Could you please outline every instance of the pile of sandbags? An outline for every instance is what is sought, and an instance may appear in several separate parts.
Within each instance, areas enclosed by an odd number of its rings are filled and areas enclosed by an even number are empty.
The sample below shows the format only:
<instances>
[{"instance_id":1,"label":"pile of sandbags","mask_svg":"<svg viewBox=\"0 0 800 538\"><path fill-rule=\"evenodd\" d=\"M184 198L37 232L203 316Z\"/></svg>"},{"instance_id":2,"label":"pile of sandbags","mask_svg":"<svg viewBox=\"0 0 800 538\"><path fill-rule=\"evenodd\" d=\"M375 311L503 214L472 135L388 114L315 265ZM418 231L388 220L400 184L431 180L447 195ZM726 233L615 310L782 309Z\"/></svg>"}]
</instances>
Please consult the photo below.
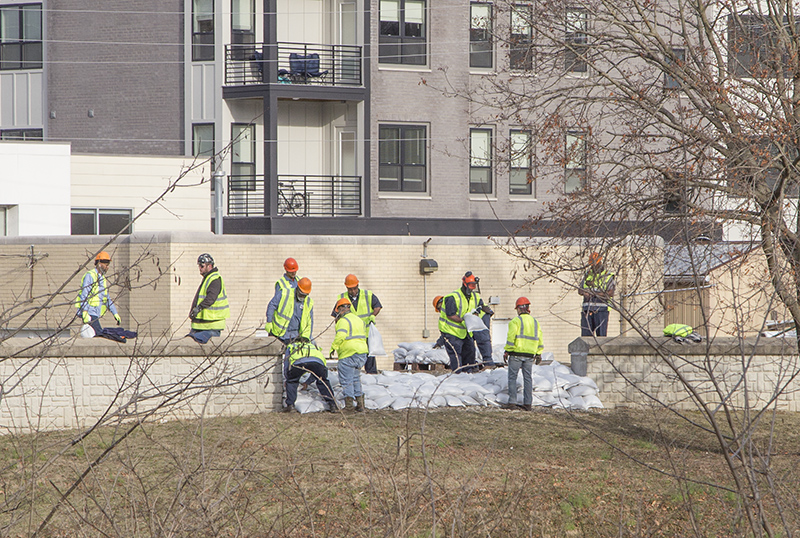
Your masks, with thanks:
<instances>
[{"instance_id":1,"label":"pile of sandbags","mask_svg":"<svg viewBox=\"0 0 800 538\"><path fill-rule=\"evenodd\" d=\"M399 343L397 348L393 350L394 362L405 364L449 364L449 359L447 353L444 348L433 348L433 344L422 342L414 342L412 343Z\"/></svg>"},{"instance_id":2,"label":"pile of sandbags","mask_svg":"<svg viewBox=\"0 0 800 538\"><path fill-rule=\"evenodd\" d=\"M497 406L507 402L508 375L505 367L476 373L449 374L437 376L420 372L385 371L377 375L361 374L366 408L371 409L391 409L484 406ZM533 405L565 409L584 410L604 407L597 395L597 386L591 378L574 375L568 367L554 361L549 365L533 366ZM325 408L322 399L312 382L306 390L300 390L295 406L302 413L321 411ZM343 405L343 398L336 371L330 371L329 379L339 404ZM520 372L517 381L518 392L517 403L522 403L523 380Z\"/></svg>"}]
</instances>

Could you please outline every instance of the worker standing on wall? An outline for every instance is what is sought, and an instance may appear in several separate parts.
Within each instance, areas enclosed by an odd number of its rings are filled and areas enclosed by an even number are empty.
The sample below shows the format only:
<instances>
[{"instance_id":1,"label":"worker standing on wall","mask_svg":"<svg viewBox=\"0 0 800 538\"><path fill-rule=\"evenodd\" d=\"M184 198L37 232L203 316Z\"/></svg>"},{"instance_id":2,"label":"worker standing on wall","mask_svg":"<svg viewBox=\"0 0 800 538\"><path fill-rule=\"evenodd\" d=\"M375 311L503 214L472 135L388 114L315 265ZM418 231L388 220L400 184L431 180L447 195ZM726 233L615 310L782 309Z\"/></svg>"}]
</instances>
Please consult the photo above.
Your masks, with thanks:
<instances>
[{"instance_id":1,"label":"worker standing on wall","mask_svg":"<svg viewBox=\"0 0 800 538\"><path fill-rule=\"evenodd\" d=\"M94 260L95 268L86 272L83 277L80 291L75 301L78 315L87 324L91 326L96 335L100 335L103 330L98 320L109 310L119 326L122 322L116 307L108 291L108 283L105 276L111 261L110 255L106 251L101 251L96 255Z\"/></svg>"},{"instance_id":2,"label":"worker standing on wall","mask_svg":"<svg viewBox=\"0 0 800 538\"><path fill-rule=\"evenodd\" d=\"M581 336L592 336L605 337L607 333L609 314L609 300L614 295L616 283L614 273L606 270L604 266L602 257L596 252L592 252L589 258L589 268L584 277L578 292L583 298L581 318Z\"/></svg>"},{"instance_id":3,"label":"worker standing on wall","mask_svg":"<svg viewBox=\"0 0 800 538\"><path fill-rule=\"evenodd\" d=\"M230 315L230 310L224 282L210 254L204 253L199 256L197 262L199 271L203 278L192 303L192 307L189 316L191 320L191 330L187 336L202 344L206 344L211 337L219 336L226 325L225 321Z\"/></svg>"},{"instance_id":4,"label":"worker standing on wall","mask_svg":"<svg viewBox=\"0 0 800 538\"><path fill-rule=\"evenodd\" d=\"M369 332L369 324L375 322L375 319L382 309L382 305L376 295L371 291L359 288L359 281L355 274L348 274L345 278L344 283L347 291L339 295L339 299L347 298L352 306L351 311L363 321L367 332ZM364 368L367 374L377 374L376 357L368 355ZM336 317L336 310L334 309L331 316Z\"/></svg>"},{"instance_id":5,"label":"worker standing on wall","mask_svg":"<svg viewBox=\"0 0 800 538\"><path fill-rule=\"evenodd\" d=\"M543 349L542 332L537 320L529 313L530 301L525 297L521 297L516 300L515 309L518 315L509 322L504 357L508 363L508 403L501 405L505 409L513 409L520 408L529 412L532 408L532 393L533 389L532 376L532 364L540 364ZM517 403L517 377L520 369L522 369L523 385L523 403L520 407Z\"/></svg>"}]
</instances>

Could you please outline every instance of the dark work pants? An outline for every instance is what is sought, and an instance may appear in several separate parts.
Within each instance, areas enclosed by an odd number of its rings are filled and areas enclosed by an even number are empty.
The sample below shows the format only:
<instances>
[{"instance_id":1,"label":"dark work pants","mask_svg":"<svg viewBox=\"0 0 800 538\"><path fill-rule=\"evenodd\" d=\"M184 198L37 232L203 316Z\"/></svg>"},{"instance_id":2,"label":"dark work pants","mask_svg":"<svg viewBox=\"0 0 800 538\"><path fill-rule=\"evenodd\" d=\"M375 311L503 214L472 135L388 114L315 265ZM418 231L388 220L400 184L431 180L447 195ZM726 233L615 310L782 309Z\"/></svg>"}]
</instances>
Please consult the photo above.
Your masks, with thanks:
<instances>
[{"instance_id":1,"label":"dark work pants","mask_svg":"<svg viewBox=\"0 0 800 538\"><path fill-rule=\"evenodd\" d=\"M286 389L286 406L292 406L296 403L299 381L304 374L310 373L313 381L315 381L318 389L323 398L330 407L334 402L334 398L328 380L328 372L326 366L317 362L309 362L292 365L287 372L285 383Z\"/></svg>"},{"instance_id":2,"label":"dark work pants","mask_svg":"<svg viewBox=\"0 0 800 538\"><path fill-rule=\"evenodd\" d=\"M464 372L473 370L476 364L475 345L473 338L468 335L465 339L461 339L451 334L441 333L444 340L444 347L447 351L450 362L450 369L454 372Z\"/></svg>"},{"instance_id":3,"label":"dark work pants","mask_svg":"<svg viewBox=\"0 0 800 538\"><path fill-rule=\"evenodd\" d=\"M594 335L600 337L605 337L607 334L607 330L609 314L608 309L600 311L592 311L582 310L581 321L581 336L590 336Z\"/></svg>"},{"instance_id":4,"label":"dark work pants","mask_svg":"<svg viewBox=\"0 0 800 538\"><path fill-rule=\"evenodd\" d=\"M365 373L370 374L378 374L376 363L376 358L373 356L368 356L364 367Z\"/></svg>"},{"instance_id":5,"label":"dark work pants","mask_svg":"<svg viewBox=\"0 0 800 538\"><path fill-rule=\"evenodd\" d=\"M473 338L477 346L482 358L482 363L485 365L490 365L494 364L492 356L491 336L489 330L485 330L481 331L473 332Z\"/></svg>"}]
</instances>

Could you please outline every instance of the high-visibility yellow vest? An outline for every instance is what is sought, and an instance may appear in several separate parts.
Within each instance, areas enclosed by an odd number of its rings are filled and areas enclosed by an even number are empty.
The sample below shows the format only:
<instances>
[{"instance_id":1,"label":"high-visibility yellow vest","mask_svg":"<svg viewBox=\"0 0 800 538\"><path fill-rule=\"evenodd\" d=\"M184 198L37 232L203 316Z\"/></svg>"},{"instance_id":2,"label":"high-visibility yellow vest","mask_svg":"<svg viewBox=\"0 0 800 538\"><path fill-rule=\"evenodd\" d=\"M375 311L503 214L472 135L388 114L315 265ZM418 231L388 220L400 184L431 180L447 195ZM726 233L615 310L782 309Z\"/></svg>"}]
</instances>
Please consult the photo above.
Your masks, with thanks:
<instances>
[{"instance_id":1,"label":"high-visibility yellow vest","mask_svg":"<svg viewBox=\"0 0 800 538\"><path fill-rule=\"evenodd\" d=\"M522 314L512 319L509 323L506 343L504 349L512 354L517 353L523 353L527 355L540 355L543 349L542 334L538 321L529 314Z\"/></svg>"},{"instance_id":2,"label":"high-visibility yellow vest","mask_svg":"<svg viewBox=\"0 0 800 538\"><path fill-rule=\"evenodd\" d=\"M461 289L460 289L444 297L440 312L439 327L440 332L453 335L460 339L466 338L467 334L466 326L464 322L457 323L448 318L446 313L445 302L448 297L452 297L455 299L457 308L457 315L462 318L467 313L473 312L477 306L477 298L475 293L471 294L469 299L464 295Z\"/></svg>"},{"instance_id":3,"label":"high-visibility yellow vest","mask_svg":"<svg viewBox=\"0 0 800 538\"><path fill-rule=\"evenodd\" d=\"M614 274L604 269L601 273L597 274L590 270L585 276L582 288L590 292L596 290L602 292L607 292L614 278ZM607 309L607 301L598 299L593 296L589 297L584 297L583 308L599 308L603 310Z\"/></svg>"},{"instance_id":4,"label":"high-visibility yellow vest","mask_svg":"<svg viewBox=\"0 0 800 538\"><path fill-rule=\"evenodd\" d=\"M320 347L310 342L296 342L288 345L289 353L289 363L293 364L298 360L302 358L311 357L319 359L323 364L327 366L327 361Z\"/></svg>"},{"instance_id":5,"label":"high-visibility yellow vest","mask_svg":"<svg viewBox=\"0 0 800 538\"><path fill-rule=\"evenodd\" d=\"M214 303L210 306L200 311L195 318L197 321L193 321L191 327L196 330L225 330L225 320L229 318L230 314L229 304L224 283L220 273L215 271L205 277L199 292L196 305L201 303L206 298L208 288L210 283L218 279L220 282L220 291Z\"/></svg>"},{"instance_id":6,"label":"high-visibility yellow vest","mask_svg":"<svg viewBox=\"0 0 800 538\"><path fill-rule=\"evenodd\" d=\"M81 299L83 288L79 292L75 300L75 307L80 312L84 306L96 307L100 307L100 317L104 315L107 309L108 297L108 286L107 279L95 269L87 272L90 276L92 280L92 285L84 303ZM100 291L100 282L102 281L103 294Z\"/></svg>"},{"instance_id":7,"label":"high-visibility yellow vest","mask_svg":"<svg viewBox=\"0 0 800 538\"><path fill-rule=\"evenodd\" d=\"M372 314L373 309L371 307L373 295L371 291L360 289L357 301L357 305L353 305L351 312L363 320L366 327ZM339 298L346 298L350 300L348 293L346 292L339 295Z\"/></svg>"},{"instance_id":8,"label":"high-visibility yellow vest","mask_svg":"<svg viewBox=\"0 0 800 538\"><path fill-rule=\"evenodd\" d=\"M688 325L675 323L667 326L663 329L664 336L675 336L686 337L693 333L693 328Z\"/></svg>"},{"instance_id":9,"label":"high-visibility yellow vest","mask_svg":"<svg viewBox=\"0 0 800 538\"><path fill-rule=\"evenodd\" d=\"M280 289L281 295L278 306L273 313L273 317L272 322L267 324L266 329L275 336L280 337L284 335L294 312L295 294L295 286L284 276L275 283Z\"/></svg>"},{"instance_id":10,"label":"high-visibility yellow vest","mask_svg":"<svg viewBox=\"0 0 800 538\"><path fill-rule=\"evenodd\" d=\"M336 320L336 333L334 341L331 348L331 354L336 350L339 360L356 354L367 354L368 350L366 329L364 324L359 317L350 312L340 317Z\"/></svg>"}]
</instances>

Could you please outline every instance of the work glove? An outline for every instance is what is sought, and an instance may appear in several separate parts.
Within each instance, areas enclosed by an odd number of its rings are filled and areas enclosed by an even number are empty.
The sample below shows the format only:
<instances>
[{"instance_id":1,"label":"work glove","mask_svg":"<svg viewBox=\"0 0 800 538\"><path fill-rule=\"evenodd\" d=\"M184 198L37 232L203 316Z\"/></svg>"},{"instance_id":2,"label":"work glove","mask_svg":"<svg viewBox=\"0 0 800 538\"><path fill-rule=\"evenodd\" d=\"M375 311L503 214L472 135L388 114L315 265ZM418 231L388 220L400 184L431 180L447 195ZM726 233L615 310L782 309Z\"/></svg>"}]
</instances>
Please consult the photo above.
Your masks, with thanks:
<instances>
[{"instance_id":1,"label":"work glove","mask_svg":"<svg viewBox=\"0 0 800 538\"><path fill-rule=\"evenodd\" d=\"M121 325L121 318L118 314L114 314L114 318L116 321L118 326Z\"/></svg>"},{"instance_id":2,"label":"work glove","mask_svg":"<svg viewBox=\"0 0 800 538\"><path fill-rule=\"evenodd\" d=\"M82 319L84 323L89 324L91 321L91 317L87 311L83 311L82 314Z\"/></svg>"},{"instance_id":3,"label":"work glove","mask_svg":"<svg viewBox=\"0 0 800 538\"><path fill-rule=\"evenodd\" d=\"M375 316L374 315L370 315L367 319L367 325L372 324L370 323L374 324L375 320Z\"/></svg>"},{"instance_id":4,"label":"work glove","mask_svg":"<svg viewBox=\"0 0 800 538\"><path fill-rule=\"evenodd\" d=\"M508 363L508 352L504 352L503 357L504 362L507 363Z\"/></svg>"},{"instance_id":5,"label":"work glove","mask_svg":"<svg viewBox=\"0 0 800 538\"><path fill-rule=\"evenodd\" d=\"M535 355L534 357L534 361L535 365L540 365L541 363L542 358L541 355Z\"/></svg>"},{"instance_id":6,"label":"work glove","mask_svg":"<svg viewBox=\"0 0 800 538\"><path fill-rule=\"evenodd\" d=\"M491 308L484 306L483 309L484 312L490 316L490 317L494 315L494 311Z\"/></svg>"},{"instance_id":7,"label":"work glove","mask_svg":"<svg viewBox=\"0 0 800 538\"><path fill-rule=\"evenodd\" d=\"M334 351L331 351L329 355L329 360L334 360Z\"/></svg>"},{"instance_id":8,"label":"work glove","mask_svg":"<svg viewBox=\"0 0 800 538\"><path fill-rule=\"evenodd\" d=\"M191 310L191 314L190 317L194 318L198 315L201 310L202 309L198 306L196 306Z\"/></svg>"}]
</instances>

